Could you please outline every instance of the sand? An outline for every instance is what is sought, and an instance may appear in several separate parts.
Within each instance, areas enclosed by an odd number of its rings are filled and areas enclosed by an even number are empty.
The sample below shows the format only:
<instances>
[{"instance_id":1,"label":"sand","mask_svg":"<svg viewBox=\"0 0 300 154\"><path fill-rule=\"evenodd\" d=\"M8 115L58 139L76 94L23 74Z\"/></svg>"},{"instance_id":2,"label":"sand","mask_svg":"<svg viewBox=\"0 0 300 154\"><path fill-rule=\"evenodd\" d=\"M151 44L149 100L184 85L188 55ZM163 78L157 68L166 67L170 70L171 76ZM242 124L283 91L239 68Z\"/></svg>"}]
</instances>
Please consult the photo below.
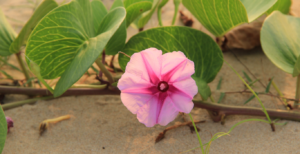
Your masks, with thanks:
<instances>
[{"instance_id":1,"label":"sand","mask_svg":"<svg viewBox=\"0 0 300 154\"><path fill-rule=\"evenodd\" d=\"M182 152L198 146L198 141L195 133L191 133L189 128L185 126L177 128L166 133L165 139L156 144L154 142L157 135L167 127L176 124L182 123L183 119L180 115L172 122L165 127L157 125L152 128L147 128L136 119L136 115L131 114L122 103L119 96L71 96L45 101L39 101L33 105L26 105L5 111L6 116L10 116L14 121L14 126L8 135L4 149L3 154L26 154L45 153L54 154L58 153L69 154L100 154L124 154L128 153L133 154L137 153L142 154L170 154ZM227 136L219 138L211 144L210 153L214 154L225 153L223 154L243 153L247 154L258 153L300 153L298 150L300 134L300 123L291 121L281 120L281 123L287 122L286 126L276 126L276 131L272 132L268 124L260 122L251 122L245 123L237 127ZM269 61L259 47L249 51L237 50L233 51L242 62L250 69L252 73L266 85L268 83L268 79L274 77L274 80L286 97L294 98L296 79L279 69ZM221 132L227 132L233 125L242 120L253 118L267 119L263 117L241 116L228 116L224 125L212 121L209 116L206 110L195 108L192 112L195 120L206 120L206 122L196 125L201 129L200 135L204 143L208 142L214 133ZM20 31L21 27L28 19L32 13L32 8L23 7L29 5L29 0L0 0L0 7L9 18L9 21L13 26L16 31ZM212 90L213 96L217 101L221 92L236 91L244 90L245 86L228 66L224 65L215 80L209 84ZM231 94L225 96L221 103L242 106L247 106L260 107L258 101L254 99L246 105L242 105L252 94ZM68 114L72 116L70 120L63 121L54 125L40 137L38 127L43 120L57 117ZM231 52L224 52L224 59L236 69L241 75L243 70L248 73L246 69L235 57ZM284 109L283 105L276 99L269 96L261 96L262 101L267 108L280 109ZM170 25L173 12L173 6L172 1L169 1L166 7L163 8L163 17L165 25ZM28 98L25 96L8 95L4 102L8 102ZM157 19L155 14L146 27L146 29L157 26ZM15 71L7 69L9 73L18 79L24 79L23 75ZM136 33L137 29L128 28L128 39ZM217 83L221 76L223 79L221 90L216 90ZM259 83L255 83L255 91L264 91L264 89ZM197 29L205 30L196 22L193 27ZM112 0L104 0L105 4L110 8ZM188 153L201 153L199 148ZM295 10L299 2L294 1L293 9ZM10 61L17 64L13 55ZM271 92L276 94L275 88L271 88ZM178 19L176 25L182 25ZM181 5L180 10L185 10Z\"/></svg>"}]
</instances>

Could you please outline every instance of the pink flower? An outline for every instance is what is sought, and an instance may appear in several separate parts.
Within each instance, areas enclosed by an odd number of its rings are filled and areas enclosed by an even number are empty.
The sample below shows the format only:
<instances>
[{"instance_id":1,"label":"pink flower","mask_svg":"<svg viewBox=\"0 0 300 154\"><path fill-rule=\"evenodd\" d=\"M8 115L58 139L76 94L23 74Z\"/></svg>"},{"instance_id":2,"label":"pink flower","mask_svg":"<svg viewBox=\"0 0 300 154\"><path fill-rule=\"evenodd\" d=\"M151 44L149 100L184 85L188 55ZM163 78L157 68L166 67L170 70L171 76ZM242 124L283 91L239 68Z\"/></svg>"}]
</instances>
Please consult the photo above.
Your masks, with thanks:
<instances>
[{"instance_id":1,"label":"pink flower","mask_svg":"<svg viewBox=\"0 0 300 154\"><path fill-rule=\"evenodd\" d=\"M162 55L162 51L155 48L150 48L138 53L133 54L126 67L125 72L118 83L118 87L121 91L121 100L128 110L137 115L138 120L143 123L148 127L153 127L156 123L164 126L175 119L179 112L189 113L192 109L194 105L192 101L193 97L197 94L198 90L195 82L191 77L194 72L194 63L188 59L186 57L181 51L173 52Z\"/></svg>"},{"instance_id":2,"label":"pink flower","mask_svg":"<svg viewBox=\"0 0 300 154\"><path fill-rule=\"evenodd\" d=\"M13 127L13 121L10 117L6 116L7 126L7 133L10 132L10 128Z\"/></svg>"}]
</instances>

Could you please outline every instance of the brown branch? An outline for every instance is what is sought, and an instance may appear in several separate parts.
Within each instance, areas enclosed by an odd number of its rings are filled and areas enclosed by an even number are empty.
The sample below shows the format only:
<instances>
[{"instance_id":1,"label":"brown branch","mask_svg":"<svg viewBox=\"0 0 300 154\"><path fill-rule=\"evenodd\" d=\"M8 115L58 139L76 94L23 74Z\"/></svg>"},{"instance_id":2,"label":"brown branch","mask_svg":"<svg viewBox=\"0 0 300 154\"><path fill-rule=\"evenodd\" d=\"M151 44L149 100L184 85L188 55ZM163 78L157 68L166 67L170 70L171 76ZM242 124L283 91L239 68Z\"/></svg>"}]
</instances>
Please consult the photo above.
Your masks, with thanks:
<instances>
[{"instance_id":1,"label":"brown branch","mask_svg":"<svg viewBox=\"0 0 300 154\"><path fill-rule=\"evenodd\" d=\"M249 107L245 107L228 105L212 103L194 100L194 107L197 107L206 109L212 111L213 115L212 117L213 121L218 122L222 120L225 116L232 115L242 115L261 116L265 116L261 108ZM300 121L300 112L294 111L296 110L290 111L274 109L267 109L268 115L272 118L278 118L288 120Z\"/></svg>"},{"instance_id":2,"label":"brown branch","mask_svg":"<svg viewBox=\"0 0 300 154\"><path fill-rule=\"evenodd\" d=\"M188 126L192 124L192 122L190 121L188 122L186 122L179 124L168 127L163 131L160 133L159 134L156 138L155 141L155 143L157 143L163 139L164 139L166 132L173 129L183 126ZM196 121L193 123L203 123L206 121L204 120L200 121Z\"/></svg>"},{"instance_id":3,"label":"brown branch","mask_svg":"<svg viewBox=\"0 0 300 154\"><path fill-rule=\"evenodd\" d=\"M261 116L265 116L265 114L263 113L261 108L249 107L234 106L221 104L211 103L195 100L194 101L194 106L197 107L206 109L211 111L213 116L212 115L213 120L217 122L220 121L226 117L224 116L233 115L244 115ZM20 87L0 86L0 94L16 94L33 95L52 96L52 94L46 89L28 88ZM66 91L62 96L81 95L120 95L120 91L117 89L112 90L108 89L98 90L99 89L79 88L71 88ZM282 119L300 121L300 113L295 110L289 111L284 110L268 109L267 111L270 117L273 118L278 118Z\"/></svg>"},{"instance_id":4,"label":"brown branch","mask_svg":"<svg viewBox=\"0 0 300 154\"><path fill-rule=\"evenodd\" d=\"M32 95L51 96L52 96L51 92L47 89L30 88L26 87L20 87L4 86L0 86L0 94L17 94ZM101 89L83 88L71 88L67 90L62 96L81 95L120 95L120 91L116 89L117 90Z\"/></svg>"}]
</instances>

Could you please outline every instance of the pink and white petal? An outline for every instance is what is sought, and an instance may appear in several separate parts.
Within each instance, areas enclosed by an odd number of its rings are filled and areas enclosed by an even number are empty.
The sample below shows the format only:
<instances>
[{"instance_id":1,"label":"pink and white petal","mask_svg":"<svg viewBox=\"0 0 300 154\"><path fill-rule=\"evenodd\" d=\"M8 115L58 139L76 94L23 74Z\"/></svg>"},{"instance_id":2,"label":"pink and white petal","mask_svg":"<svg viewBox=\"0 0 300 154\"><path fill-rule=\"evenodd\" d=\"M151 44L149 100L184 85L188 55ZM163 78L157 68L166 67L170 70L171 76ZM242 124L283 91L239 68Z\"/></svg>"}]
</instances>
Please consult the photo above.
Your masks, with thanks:
<instances>
[{"instance_id":1,"label":"pink and white petal","mask_svg":"<svg viewBox=\"0 0 300 154\"><path fill-rule=\"evenodd\" d=\"M174 90L173 88L173 90L169 90L168 93L170 98L173 103L174 106L179 112L190 113L190 112L194 106L194 103L192 102L192 98L185 93L179 90ZM171 89L171 87L169 88Z\"/></svg>"},{"instance_id":2,"label":"pink and white petal","mask_svg":"<svg viewBox=\"0 0 300 154\"><path fill-rule=\"evenodd\" d=\"M150 48L145 50L144 50L140 52L141 54L142 59L143 57L143 62L146 68L150 78L152 84L157 84L161 78L161 71L162 55L162 51L155 48Z\"/></svg>"},{"instance_id":3,"label":"pink and white petal","mask_svg":"<svg viewBox=\"0 0 300 154\"><path fill-rule=\"evenodd\" d=\"M134 93L127 93L121 92L120 96L121 98L122 103L125 105L128 110L134 114L137 114L138 110L148 102L152 99L153 95L146 94Z\"/></svg>"},{"instance_id":4,"label":"pink and white petal","mask_svg":"<svg viewBox=\"0 0 300 154\"><path fill-rule=\"evenodd\" d=\"M176 52L175 51L173 52L164 54L162 60L163 61L162 66L162 76L164 79L164 81L171 82L179 81L191 76L195 71L194 66L194 62L190 60L180 51Z\"/></svg>"},{"instance_id":5,"label":"pink and white petal","mask_svg":"<svg viewBox=\"0 0 300 154\"><path fill-rule=\"evenodd\" d=\"M156 123L157 125L157 116L159 112L158 108L157 110L158 104L158 96L154 96L145 104L138 110L137 114L137 118L141 123L145 124L146 127L153 127Z\"/></svg>"},{"instance_id":6,"label":"pink and white petal","mask_svg":"<svg viewBox=\"0 0 300 154\"><path fill-rule=\"evenodd\" d=\"M163 126L165 126L176 118L179 112L174 106L172 100L169 98L171 97L167 97L164 102L159 115L158 119L158 123Z\"/></svg>"},{"instance_id":7,"label":"pink and white petal","mask_svg":"<svg viewBox=\"0 0 300 154\"><path fill-rule=\"evenodd\" d=\"M141 76L138 76L132 73L125 72L121 77L118 82L118 85L117 86L121 91L127 89L137 89L144 88L148 87L153 86L150 82L143 79L142 78Z\"/></svg>"},{"instance_id":8,"label":"pink and white petal","mask_svg":"<svg viewBox=\"0 0 300 154\"><path fill-rule=\"evenodd\" d=\"M135 53L131 56L130 60L127 64L124 75L125 74L130 74L137 77L137 78L141 78L141 79L146 81L150 83L150 80L149 75L147 71L146 64L145 66L144 61L140 52L139 53Z\"/></svg>"},{"instance_id":9,"label":"pink and white petal","mask_svg":"<svg viewBox=\"0 0 300 154\"><path fill-rule=\"evenodd\" d=\"M173 83L172 85L176 88L182 92L186 94L192 98L198 93L198 88L194 79L190 77L188 78L187 78L184 80L178 81Z\"/></svg>"}]
</instances>

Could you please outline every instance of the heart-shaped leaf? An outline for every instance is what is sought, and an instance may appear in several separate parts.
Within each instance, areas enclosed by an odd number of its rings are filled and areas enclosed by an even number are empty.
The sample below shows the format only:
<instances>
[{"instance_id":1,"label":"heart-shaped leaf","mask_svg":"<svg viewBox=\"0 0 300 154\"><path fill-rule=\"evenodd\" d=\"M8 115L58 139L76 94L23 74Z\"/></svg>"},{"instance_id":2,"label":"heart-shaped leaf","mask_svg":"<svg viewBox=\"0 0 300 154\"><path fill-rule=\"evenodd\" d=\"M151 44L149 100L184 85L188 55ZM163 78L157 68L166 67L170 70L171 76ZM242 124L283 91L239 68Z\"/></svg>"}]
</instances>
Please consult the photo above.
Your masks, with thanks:
<instances>
[{"instance_id":1,"label":"heart-shaped leaf","mask_svg":"<svg viewBox=\"0 0 300 154\"><path fill-rule=\"evenodd\" d=\"M277 0L241 0L241 1L245 7L247 12L248 18L248 22L252 22L253 21L257 18L263 14L277 2Z\"/></svg>"},{"instance_id":2,"label":"heart-shaped leaf","mask_svg":"<svg viewBox=\"0 0 300 154\"><path fill-rule=\"evenodd\" d=\"M260 16L276 3L277 0L196 0L198 1L192 0L183 0L182 2L187 9L200 21L203 26L216 36L221 36L231 29L240 24L250 22L254 20Z\"/></svg>"},{"instance_id":3,"label":"heart-shaped leaf","mask_svg":"<svg viewBox=\"0 0 300 154\"><path fill-rule=\"evenodd\" d=\"M284 14L288 14L290 10L291 4L292 4L291 0L277 0L277 2L265 13L270 14L274 11L277 10L283 13Z\"/></svg>"},{"instance_id":4,"label":"heart-shaped leaf","mask_svg":"<svg viewBox=\"0 0 300 154\"><path fill-rule=\"evenodd\" d=\"M0 8L0 56L8 56L12 54L12 53L9 52L9 48L14 39L15 39L16 35L16 34L10 25L7 21L4 14Z\"/></svg>"},{"instance_id":5,"label":"heart-shaped leaf","mask_svg":"<svg viewBox=\"0 0 300 154\"><path fill-rule=\"evenodd\" d=\"M10 52L12 53L16 53L20 52L21 47L26 44L26 42L30 34L38 22L49 12L58 6L56 2L53 0L44 0L39 6L31 17L22 29L18 36L13 42L10 46Z\"/></svg>"},{"instance_id":6,"label":"heart-shaped leaf","mask_svg":"<svg viewBox=\"0 0 300 154\"><path fill-rule=\"evenodd\" d=\"M95 21L92 13L95 6L91 7L91 2L84 0L76 0L56 8L46 15L37 25L30 36L26 49L26 60L29 66L31 61L36 63L40 68L40 73L43 78L48 79L53 79L62 76L58 82L54 91L54 96L59 96L65 92L70 87L83 75L94 62L100 54L112 36L119 27L125 18L126 13L124 8L116 8L108 13L101 22ZM94 22L100 23L97 31L96 31ZM101 1L97 0L93 4L96 5ZM99 8L103 8L102 5L98 5Z\"/></svg>"},{"instance_id":7,"label":"heart-shaped leaf","mask_svg":"<svg viewBox=\"0 0 300 154\"><path fill-rule=\"evenodd\" d=\"M296 62L300 54L300 46L299 41L300 35L299 31L300 23L300 18L295 17L287 15L285 15L278 11L274 11L271 15L266 18L261 30L261 34L260 38L262 47L264 52L269 59L279 68L288 73L295 75L299 73L293 74Z\"/></svg>"},{"instance_id":8,"label":"heart-shaped leaf","mask_svg":"<svg viewBox=\"0 0 300 154\"><path fill-rule=\"evenodd\" d=\"M248 22L247 13L245 8L241 2L240 0L187 0L183 0L182 2L185 7L200 21L203 26L213 34L216 36L221 36L228 31L234 27L240 24Z\"/></svg>"},{"instance_id":9,"label":"heart-shaped leaf","mask_svg":"<svg viewBox=\"0 0 300 154\"><path fill-rule=\"evenodd\" d=\"M126 17L126 25L127 27L138 17L143 13L151 9L152 7L153 0L124 0L124 5L126 9L127 14Z\"/></svg>"},{"instance_id":10,"label":"heart-shaped leaf","mask_svg":"<svg viewBox=\"0 0 300 154\"><path fill-rule=\"evenodd\" d=\"M2 153L4 147L7 134L7 122L2 108L1 106L0 113L0 153Z\"/></svg>"},{"instance_id":11,"label":"heart-shaped leaf","mask_svg":"<svg viewBox=\"0 0 300 154\"><path fill-rule=\"evenodd\" d=\"M139 33L131 38L124 47L123 52L129 55L139 52L148 48L153 47L163 51L163 53L175 51L182 51L190 60L194 61L195 65L195 73L193 76L194 79L198 79L207 84L213 80L221 68L223 61L223 57L222 53L220 49L213 39L209 36L200 31L191 28L185 27L172 26L168 27L162 27L150 29ZM122 69L124 70L129 60L127 56L120 54L119 59L119 63ZM203 87L198 87L198 89L203 89Z\"/></svg>"},{"instance_id":12,"label":"heart-shaped leaf","mask_svg":"<svg viewBox=\"0 0 300 154\"><path fill-rule=\"evenodd\" d=\"M198 92L201 96L203 100L207 100L211 95L211 90L207 83L201 79L194 76L193 77L193 78L195 81L198 88Z\"/></svg>"}]
</instances>

